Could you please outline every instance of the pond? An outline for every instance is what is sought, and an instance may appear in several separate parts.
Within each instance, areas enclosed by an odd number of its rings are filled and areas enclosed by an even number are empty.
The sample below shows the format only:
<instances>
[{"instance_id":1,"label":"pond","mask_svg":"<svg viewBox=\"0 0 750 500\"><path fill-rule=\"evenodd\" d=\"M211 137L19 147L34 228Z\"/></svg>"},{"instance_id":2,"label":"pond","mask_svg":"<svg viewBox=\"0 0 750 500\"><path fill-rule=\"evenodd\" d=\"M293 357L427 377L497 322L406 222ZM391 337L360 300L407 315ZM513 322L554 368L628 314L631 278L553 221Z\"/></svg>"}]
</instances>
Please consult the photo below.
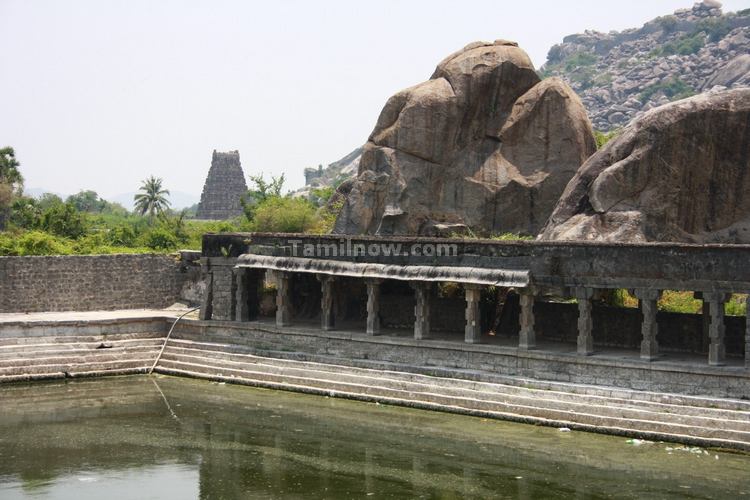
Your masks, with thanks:
<instances>
[{"instance_id":1,"label":"pond","mask_svg":"<svg viewBox=\"0 0 750 500\"><path fill-rule=\"evenodd\" d=\"M750 456L665 443L639 442L622 438L411 409L171 377L136 376L0 386L0 498L4 500L24 498L44 499L195 498L523 498L750 498Z\"/></svg>"}]
</instances>

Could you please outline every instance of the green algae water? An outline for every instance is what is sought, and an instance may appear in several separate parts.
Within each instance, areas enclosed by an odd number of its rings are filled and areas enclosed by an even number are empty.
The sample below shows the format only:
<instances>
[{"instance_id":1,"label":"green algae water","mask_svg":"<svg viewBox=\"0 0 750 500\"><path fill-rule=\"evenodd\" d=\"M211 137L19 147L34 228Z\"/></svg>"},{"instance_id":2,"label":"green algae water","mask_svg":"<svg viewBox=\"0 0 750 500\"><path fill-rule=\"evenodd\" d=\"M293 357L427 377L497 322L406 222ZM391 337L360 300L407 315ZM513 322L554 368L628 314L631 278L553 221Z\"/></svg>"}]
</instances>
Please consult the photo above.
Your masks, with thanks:
<instances>
[{"instance_id":1,"label":"green algae water","mask_svg":"<svg viewBox=\"0 0 750 500\"><path fill-rule=\"evenodd\" d=\"M750 455L705 450L666 443L635 443L626 439L447 414L177 378L140 376L0 386L0 499L90 499L375 498L577 498L750 498Z\"/></svg>"}]
</instances>

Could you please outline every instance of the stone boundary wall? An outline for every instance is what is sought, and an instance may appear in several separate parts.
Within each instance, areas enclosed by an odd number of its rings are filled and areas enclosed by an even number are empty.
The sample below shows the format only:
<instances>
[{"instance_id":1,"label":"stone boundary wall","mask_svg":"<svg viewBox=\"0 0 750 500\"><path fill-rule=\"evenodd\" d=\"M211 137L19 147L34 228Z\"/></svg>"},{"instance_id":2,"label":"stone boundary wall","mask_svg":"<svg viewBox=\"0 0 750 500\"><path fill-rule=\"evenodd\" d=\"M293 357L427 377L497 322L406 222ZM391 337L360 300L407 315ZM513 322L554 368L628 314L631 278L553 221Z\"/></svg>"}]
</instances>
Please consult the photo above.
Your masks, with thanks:
<instances>
[{"instance_id":1,"label":"stone boundary wall","mask_svg":"<svg viewBox=\"0 0 750 500\"><path fill-rule=\"evenodd\" d=\"M180 256L149 254L125 254L69 256L20 256L0 257L0 313L16 312L73 311L155 308L167 307L179 301L194 303L200 294L200 268L197 261L197 252L181 252Z\"/></svg>"}]
</instances>

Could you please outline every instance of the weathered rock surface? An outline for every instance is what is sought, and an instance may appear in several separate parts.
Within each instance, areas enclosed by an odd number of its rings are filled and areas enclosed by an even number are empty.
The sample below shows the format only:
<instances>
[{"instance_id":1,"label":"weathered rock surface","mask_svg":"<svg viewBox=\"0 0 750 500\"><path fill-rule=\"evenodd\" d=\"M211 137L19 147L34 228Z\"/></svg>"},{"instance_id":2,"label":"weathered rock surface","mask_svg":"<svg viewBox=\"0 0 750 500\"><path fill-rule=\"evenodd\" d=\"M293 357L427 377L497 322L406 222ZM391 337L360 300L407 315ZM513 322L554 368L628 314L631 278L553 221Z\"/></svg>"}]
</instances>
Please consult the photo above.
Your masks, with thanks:
<instances>
[{"instance_id":1,"label":"weathered rock surface","mask_svg":"<svg viewBox=\"0 0 750 500\"><path fill-rule=\"evenodd\" d=\"M399 92L388 100L363 151L359 166L359 172L336 224L335 232L353 234L436 234L468 228L481 233L506 232L536 234L550 213L563 189L578 167L595 149L592 129L582 105L575 93L559 79L540 81L527 54L514 43L499 40L493 43L476 42L449 56L438 65L430 80Z\"/></svg>"},{"instance_id":2,"label":"weathered rock surface","mask_svg":"<svg viewBox=\"0 0 750 500\"><path fill-rule=\"evenodd\" d=\"M632 122L614 139L590 158L570 182L540 237L546 240L654 241L708 243L750 243L750 109L750 89L736 89L718 92L711 92L655 108Z\"/></svg>"}]
</instances>

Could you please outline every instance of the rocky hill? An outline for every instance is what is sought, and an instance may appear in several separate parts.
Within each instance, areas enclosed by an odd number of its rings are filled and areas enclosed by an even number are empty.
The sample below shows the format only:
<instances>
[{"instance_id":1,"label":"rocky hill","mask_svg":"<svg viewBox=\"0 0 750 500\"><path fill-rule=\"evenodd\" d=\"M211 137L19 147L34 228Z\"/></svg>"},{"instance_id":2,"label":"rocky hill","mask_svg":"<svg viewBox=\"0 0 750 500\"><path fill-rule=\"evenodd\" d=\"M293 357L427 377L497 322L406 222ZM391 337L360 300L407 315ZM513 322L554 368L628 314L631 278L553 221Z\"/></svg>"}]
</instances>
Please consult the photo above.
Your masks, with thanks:
<instances>
[{"instance_id":1,"label":"rocky hill","mask_svg":"<svg viewBox=\"0 0 750 500\"><path fill-rule=\"evenodd\" d=\"M648 109L711 89L743 87L750 86L750 9L734 13L723 13L719 1L704 0L690 8L677 10L672 14L654 19L640 28L608 33L593 31L567 36L563 41L550 49L547 62L540 70L544 76L559 76L569 84L581 98L595 128L601 131L608 131L622 126Z\"/></svg>"},{"instance_id":2,"label":"rocky hill","mask_svg":"<svg viewBox=\"0 0 750 500\"><path fill-rule=\"evenodd\" d=\"M567 83L580 97L596 130L605 132L620 128L649 109L706 91L750 86L750 9L724 14L717 0L704 0L689 7L647 22L642 27L607 33L592 31L566 36L563 41L550 49L547 62L539 71L542 77L558 76ZM307 186L296 193L308 196L311 188L338 185L345 180L356 177L362 148L358 148L350 154L326 168L306 169Z\"/></svg>"},{"instance_id":3,"label":"rocky hill","mask_svg":"<svg viewBox=\"0 0 750 500\"><path fill-rule=\"evenodd\" d=\"M335 188L347 180L356 177L363 148L360 146L342 158L330 164L326 167L320 166L316 168L307 168L304 170L305 178L305 186L294 192L294 196L309 196L313 189L327 187L331 186Z\"/></svg>"}]
</instances>

